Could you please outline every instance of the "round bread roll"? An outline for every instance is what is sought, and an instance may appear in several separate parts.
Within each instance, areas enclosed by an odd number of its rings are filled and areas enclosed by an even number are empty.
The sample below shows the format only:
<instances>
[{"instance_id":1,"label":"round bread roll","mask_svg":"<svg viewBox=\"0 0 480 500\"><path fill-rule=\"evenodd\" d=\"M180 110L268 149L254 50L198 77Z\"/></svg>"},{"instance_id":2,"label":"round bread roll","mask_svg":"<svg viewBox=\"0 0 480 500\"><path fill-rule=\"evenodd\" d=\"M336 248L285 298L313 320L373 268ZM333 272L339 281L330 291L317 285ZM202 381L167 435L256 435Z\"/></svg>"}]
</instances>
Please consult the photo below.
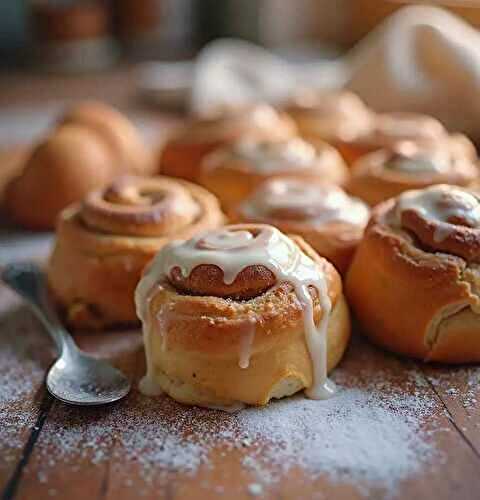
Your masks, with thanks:
<instances>
[{"instance_id":1,"label":"round bread roll","mask_svg":"<svg viewBox=\"0 0 480 500\"><path fill-rule=\"evenodd\" d=\"M295 122L301 135L308 140L324 141L330 144L338 150L348 164L352 161L351 152L349 145L361 140L372 132L375 124L375 113L367 107L357 95L348 91L325 91L303 90L296 94L286 105L284 110Z\"/></svg>"},{"instance_id":2,"label":"round bread roll","mask_svg":"<svg viewBox=\"0 0 480 500\"><path fill-rule=\"evenodd\" d=\"M333 263L341 274L346 272L369 218L369 208L360 200L350 197L339 186L299 178L287 177L279 177L265 182L246 199L228 214L233 222L260 223L271 224L283 232L296 234L302 237L317 253Z\"/></svg>"},{"instance_id":3,"label":"round bread roll","mask_svg":"<svg viewBox=\"0 0 480 500\"><path fill-rule=\"evenodd\" d=\"M442 144L429 148L407 141L397 144L389 149L383 149L366 155L357 160L352 167L351 175L345 187L347 191L373 206L389 198L397 196L403 192L408 190L424 188L433 185L443 183L462 186L469 186L480 177L476 156L471 155L469 150L463 150L467 139L459 137L460 144L450 138Z\"/></svg>"},{"instance_id":4,"label":"round bread roll","mask_svg":"<svg viewBox=\"0 0 480 500\"><path fill-rule=\"evenodd\" d=\"M375 115L373 126L369 132L349 142L343 149L344 158L348 165L352 166L358 159L367 154L382 149L392 150L397 143L408 142L413 143L423 148L431 149L444 147L451 139L453 148L457 151L463 150L467 156L473 153L471 144L464 136L457 134L450 135L441 123L433 117L415 113L395 112Z\"/></svg>"},{"instance_id":5,"label":"round bread roll","mask_svg":"<svg viewBox=\"0 0 480 500\"><path fill-rule=\"evenodd\" d=\"M163 391L182 403L232 410L243 404L264 405L271 399L287 396L305 388L309 397L319 399L330 396L335 389L326 376L339 362L346 348L350 333L349 312L343 297L340 277L331 264L319 256L299 237L288 238L270 225L237 225L201 234L186 242L165 247L150 265L136 291L137 310L143 322L147 367L147 373L141 384L142 391L153 396Z\"/></svg>"},{"instance_id":6,"label":"round bread roll","mask_svg":"<svg viewBox=\"0 0 480 500\"><path fill-rule=\"evenodd\" d=\"M263 182L281 176L293 177L312 182L320 181L341 184L345 182L348 177L348 170L341 157L335 149L326 143L322 142L309 143L298 137L282 141L259 141L245 140L213 153L206 158L203 164L199 182L218 197L223 207L228 210L244 200Z\"/></svg>"},{"instance_id":7,"label":"round bread roll","mask_svg":"<svg viewBox=\"0 0 480 500\"><path fill-rule=\"evenodd\" d=\"M163 149L160 159L160 172L166 175L183 178L192 181L197 181L200 174L200 166L205 156L216 149L227 145L244 138L263 140L284 140L295 135L296 128L292 120L287 116L264 104L251 106L243 109L228 110L214 116L194 118L190 121L168 140Z\"/></svg>"},{"instance_id":8,"label":"round bread roll","mask_svg":"<svg viewBox=\"0 0 480 500\"><path fill-rule=\"evenodd\" d=\"M224 217L214 196L200 187L184 181L160 177L146 178L128 176L119 178L106 188L89 193L81 203L70 206L62 212L58 222L56 243L49 262L47 275L50 287L67 323L75 329L94 329L107 328L122 324L134 324L138 322L134 304L134 291L144 267L161 247L173 239L190 237L199 231L215 228L223 223Z\"/></svg>"},{"instance_id":9,"label":"round bread roll","mask_svg":"<svg viewBox=\"0 0 480 500\"><path fill-rule=\"evenodd\" d=\"M20 174L11 180L6 189L5 198L6 207L13 220L27 228L39 230L52 229L55 225L56 218L62 209L74 202L80 201L90 190L100 188L121 174L148 174L152 172L153 162L150 153L140 139L131 123L117 111L101 103L88 102L79 104L68 111L57 127L34 148Z\"/></svg>"},{"instance_id":10,"label":"round bread roll","mask_svg":"<svg viewBox=\"0 0 480 500\"><path fill-rule=\"evenodd\" d=\"M375 208L364 237L358 248L347 276L346 285L347 296L363 330L373 341L391 351L426 361L461 363L480 361L480 302L478 293L480 254L480 196L456 186L437 185L422 190L406 191L398 197L382 203Z\"/></svg>"}]
</instances>

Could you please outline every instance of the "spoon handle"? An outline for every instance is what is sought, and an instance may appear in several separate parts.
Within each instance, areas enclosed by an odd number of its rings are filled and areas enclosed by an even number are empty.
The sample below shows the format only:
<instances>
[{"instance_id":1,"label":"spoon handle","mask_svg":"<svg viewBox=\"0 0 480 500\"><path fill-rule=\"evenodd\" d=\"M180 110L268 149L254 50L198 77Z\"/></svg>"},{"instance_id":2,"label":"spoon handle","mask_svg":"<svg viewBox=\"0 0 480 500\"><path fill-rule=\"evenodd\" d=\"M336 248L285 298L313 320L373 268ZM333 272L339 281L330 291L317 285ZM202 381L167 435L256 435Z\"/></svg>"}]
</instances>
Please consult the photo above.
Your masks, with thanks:
<instances>
[{"instance_id":1,"label":"spoon handle","mask_svg":"<svg viewBox=\"0 0 480 500\"><path fill-rule=\"evenodd\" d=\"M71 336L62 326L48 296L48 290L44 274L41 270L38 265L30 262L24 263L15 263L9 264L1 269L0 277L3 282L28 302L36 316L44 326L54 341L60 355L68 348L75 348L74 342Z\"/></svg>"}]
</instances>

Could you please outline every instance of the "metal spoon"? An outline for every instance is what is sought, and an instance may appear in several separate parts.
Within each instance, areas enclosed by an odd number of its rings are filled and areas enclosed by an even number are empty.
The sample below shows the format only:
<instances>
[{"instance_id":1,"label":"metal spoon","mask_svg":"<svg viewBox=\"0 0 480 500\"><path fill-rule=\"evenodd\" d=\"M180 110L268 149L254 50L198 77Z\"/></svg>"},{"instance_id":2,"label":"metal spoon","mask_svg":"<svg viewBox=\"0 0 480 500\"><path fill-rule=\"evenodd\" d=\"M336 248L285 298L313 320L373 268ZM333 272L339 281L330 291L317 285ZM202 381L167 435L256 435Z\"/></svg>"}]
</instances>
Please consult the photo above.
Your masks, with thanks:
<instances>
[{"instance_id":1,"label":"metal spoon","mask_svg":"<svg viewBox=\"0 0 480 500\"><path fill-rule=\"evenodd\" d=\"M61 325L49 299L45 277L39 267L32 263L16 263L5 266L2 270L0 276L3 282L25 299L54 341L57 347L59 358L50 369L46 381L48 391L55 397L66 403L77 405L99 405L114 402L124 397L130 391L130 382L123 373L106 362L92 357L81 351L76 345L72 337Z\"/></svg>"}]
</instances>

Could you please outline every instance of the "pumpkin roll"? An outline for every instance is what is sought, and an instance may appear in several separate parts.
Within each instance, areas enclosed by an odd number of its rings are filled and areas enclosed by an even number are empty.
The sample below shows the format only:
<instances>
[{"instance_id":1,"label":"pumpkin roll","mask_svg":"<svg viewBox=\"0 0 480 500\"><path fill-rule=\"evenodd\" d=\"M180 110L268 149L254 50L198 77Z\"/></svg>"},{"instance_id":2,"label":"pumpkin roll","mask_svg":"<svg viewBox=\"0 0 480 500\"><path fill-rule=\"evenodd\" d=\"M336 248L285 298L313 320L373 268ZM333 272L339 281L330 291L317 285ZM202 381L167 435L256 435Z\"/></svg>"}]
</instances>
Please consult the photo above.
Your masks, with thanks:
<instances>
[{"instance_id":1,"label":"pumpkin roll","mask_svg":"<svg viewBox=\"0 0 480 500\"><path fill-rule=\"evenodd\" d=\"M480 362L480 196L457 186L437 185L420 190L406 191L396 198L385 201L376 207L352 262L346 281L347 296L366 335L378 344L391 351L427 361L454 363Z\"/></svg>"},{"instance_id":2,"label":"pumpkin roll","mask_svg":"<svg viewBox=\"0 0 480 500\"><path fill-rule=\"evenodd\" d=\"M436 146L431 148L421 147L417 144L410 142L397 143L393 148L380 150L366 155L357 160L352 167L351 176L346 185L347 191L373 206L389 198L394 197L407 190L420 189L436 184L449 184L463 186L468 186L480 177L476 158L472 156L468 150L462 151L462 143L458 143L459 149L452 148L449 140L444 146Z\"/></svg>"},{"instance_id":3,"label":"pumpkin roll","mask_svg":"<svg viewBox=\"0 0 480 500\"><path fill-rule=\"evenodd\" d=\"M284 140L296 134L296 128L292 120L286 115L267 105L260 104L241 109L234 109L218 113L214 115L193 118L166 142L160 157L160 172L166 175L183 178L192 181L196 181L200 173L200 166L204 157L219 147L225 146L243 138L247 138L263 140Z\"/></svg>"},{"instance_id":4,"label":"pumpkin roll","mask_svg":"<svg viewBox=\"0 0 480 500\"><path fill-rule=\"evenodd\" d=\"M128 176L118 178L106 188L89 193L81 203L70 206L61 213L58 221L56 242L48 266L48 281L54 296L68 324L77 329L100 329L120 325L129 325L137 322L134 303L134 291L144 267L161 247L173 239L189 238L198 232L217 227L223 223L224 217L214 196L200 187L183 181L160 177L150 178Z\"/></svg>"},{"instance_id":5,"label":"pumpkin roll","mask_svg":"<svg viewBox=\"0 0 480 500\"><path fill-rule=\"evenodd\" d=\"M120 174L151 174L153 167L153 160L150 152L142 142L135 128L122 114L106 105L94 102L85 102L77 105L70 109L50 133L34 147L19 175L12 179L5 191L5 201L8 212L17 223L31 229L42 230L54 228L56 218L61 210L72 203L80 201L89 191L103 187Z\"/></svg>"},{"instance_id":6,"label":"pumpkin roll","mask_svg":"<svg viewBox=\"0 0 480 500\"><path fill-rule=\"evenodd\" d=\"M298 93L285 105L284 110L295 122L301 135L308 140L321 140L330 144L338 150L348 164L352 161L350 145L362 139L372 132L375 121L375 113L355 94L349 91L323 91L305 90Z\"/></svg>"},{"instance_id":7,"label":"pumpkin roll","mask_svg":"<svg viewBox=\"0 0 480 500\"><path fill-rule=\"evenodd\" d=\"M332 262L341 274L346 272L369 218L369 208L361 200L351 197L336 185L293 178L275 178L264 183L242 203L235 207L229 215L232 221L238 222L271 224L283 232L296 234L302 237L320 255Z\"/></svg>"},{"instance_id":8,"label":"pumpkin roll","mask_svg":"<svg viewBox=\"0 0 480 500\"><path fill-rule=\"evenodd\" d=\"M294 177L311 182L321 181L337 184L343 184L348 179L348 169L338 152L331 146L323 142L309 143L298 137L282 141L244 140L209 155L204 161L199 183L218 196L221 203L226 209L230 209L245 199L262 183L270 179L282 176Z\"/></svg>"},{"instance_id":9,"label":"pumpkin roll","mask_svg":"<svg viewBox=\"0 0 480 500\"><path fill-rule=\"evenodd\" d=\"M264 405L271 399L285 397L303 389L310 398L320 399L329 397L336 389L326 376L339 362L347 345L350 333L349 313L343 296L340 276L328 261L318 256L302 238L295 236L288 237L270 225L233 225L203 233L187 241L169 244L161 250L146 271L136 291L137 310L143 324L147 366L147 373L141 384L141 391L153 395L163 391L182 403L225 409L235 409L245 404Z\"/></svg>"}]
</instances>

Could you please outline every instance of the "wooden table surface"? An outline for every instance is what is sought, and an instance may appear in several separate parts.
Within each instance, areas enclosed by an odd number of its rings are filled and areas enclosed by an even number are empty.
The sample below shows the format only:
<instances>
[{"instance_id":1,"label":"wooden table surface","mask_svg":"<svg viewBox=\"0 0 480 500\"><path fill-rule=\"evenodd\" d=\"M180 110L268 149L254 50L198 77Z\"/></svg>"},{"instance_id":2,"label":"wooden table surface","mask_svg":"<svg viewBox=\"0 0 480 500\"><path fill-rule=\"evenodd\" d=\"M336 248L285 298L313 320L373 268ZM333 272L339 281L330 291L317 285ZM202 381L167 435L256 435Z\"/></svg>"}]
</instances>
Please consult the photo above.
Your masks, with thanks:
<instances>
[{"instance_id":1,"label":"wooden table surface","mask_svg":"<svg viewBox=\"0 0 480 500\"><path fill-rule=\"evenodd\" d=\"M0 285L0 471L0 488L4 499L40 500L54 498L71 500L96 499L132 500L137 498L154 499L251 498L288 499L311 498L350 500L361 498L420 498L424 500L475 499L480 497L480 387L480 370L475 367L439 367L403 360L375 348L356 334L336 376L342 391L358 389L364 394L374 393L383 400L391 413L393 425L402 418L414 429L422 446L412 448L412 457L399 449L397 464L394 450L371 450L391 459L392 480L373 470L375 463L367 463L375 454L365 454L365 480L360 479L356 467L362 460L355 442L351 442L352 460L345 462L340 479L327 465L314 473L300 466L282 469L278 463L267 463L262 474L247 465L257 443L243 445L221 430L233 418L217 412L184 408L164 398L153 400L137 393L137 382L144 372L144 357L139 333L134 331L76 335L81 347L113 362L127 373L133 384L133 390L125 400L105 408L91 409L68 407L51 398L44 388L44 376L53 358L52 348L42 329L20 300ZM0 231L0 262L16 258L46 258L51 242L51 235L32 235L3 227ZM14 105L38 105L31 86L23 78L15 76L8 80L20 86L18 94L4 81L0 82L0 106L8 104L10 113ZM84 86L74 83L71 92L63 87L61 98L95 96L97 81ZM131 84L114 74L112 82L119 104L131 91ZM41 97L51 101L56 94L49 79L41 78L38 86ZM189 435L188 439L172 445L169 426ZM403 408L404 394L418 401L419 413ZM388 446L384 439L372 439L372 446ZM407 458L416 466L402 470ZM100 97L107 94L103 77ZM346 443L340 427L338 440ZM369 423L357 422L360 430ZM340 456L348 455L348 450L341 450ZM195 444L196 435L203 442ZM200 449L205 444L205 456Z\"/></svg>"}]
</instances>

